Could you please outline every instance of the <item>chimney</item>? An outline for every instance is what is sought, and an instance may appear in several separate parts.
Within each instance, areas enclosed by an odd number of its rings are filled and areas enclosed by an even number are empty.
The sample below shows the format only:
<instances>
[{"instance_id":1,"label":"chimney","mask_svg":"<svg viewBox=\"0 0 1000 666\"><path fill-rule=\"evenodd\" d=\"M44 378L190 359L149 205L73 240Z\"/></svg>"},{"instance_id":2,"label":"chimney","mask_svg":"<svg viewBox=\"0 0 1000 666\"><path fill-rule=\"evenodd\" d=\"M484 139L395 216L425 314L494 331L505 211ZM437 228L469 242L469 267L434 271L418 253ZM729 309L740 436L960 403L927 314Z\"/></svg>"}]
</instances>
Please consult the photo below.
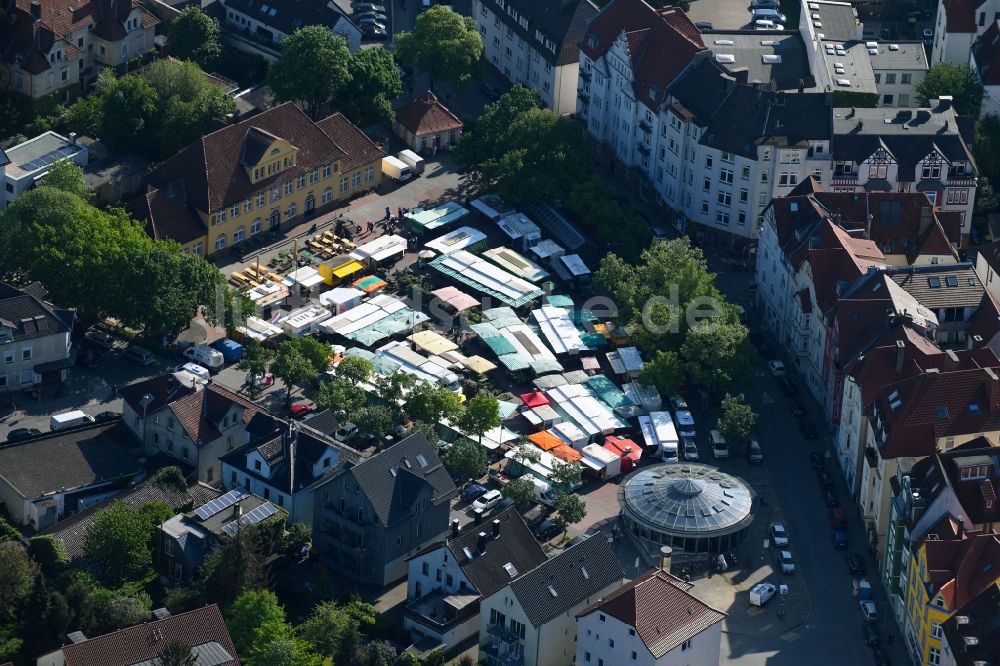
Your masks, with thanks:
<instances>
[{"instance_id":1,"label":"chimney","mask_svg":"<svg viewBox=\"0 0 1000 666\"><path fill-rule=\"evenodd\" d=\"M950 349L946 349L945 352L953 363L958 363L959 359L956 353Z\"/></svg>"},{"instance_id":2,"label":"chimney","mask_svg":"<svg viewBox=\"0 0 1000 666\"><path fill-rule=\"evenodd\" d=\"M895 361L895 370L897 374L902 374L903 370L905 355L905 344L903 340L896 340Z\"/></svg>"},{"instance_id":3,"label":"chimney","mask_svg":"<svg viewBox=\"0 0 1000 666\"><path fill-rule=\"evenodd\" d=\"M479 554L485 553L487 540L487 534L484 532L479 532L478 534L477 549Z\"/></svg>"},{"instance_id":4,"label":"chimney","mask_svg":"<svg viewBox=\"0 0 1000 666\"><path fill-rule=\"evenodd\" d=\"M242 509L241 502L236 502L233 506L233 511L232 515L234 520L240 518L242 514Z\"/></svg>"},{"instance_id":5,"label":"chimney","mask_svg":"<svg viewBox=\"0 0 1000 666\"><path fill-rule=\"evenodd\" d=\"M672 556L672 548L668 546L662 546L660 550L660 567L662 571L669 574L670 572Z\"/></svg>"},{"instance_id":6,"label":"chimney","mask_svg":"<svg viewBox=\"0 0 1000 666\"><path fill-rule=\"evenodd\" d=\"M1000 381L994 371L990 368L984 368L988 377L988 381L986 389L989 402L989 412L995 412L1000 411Z\"/></svg>"},{"instance_id":7,"label":"chimney","mask_svg":"<svg viewBox=\"0 0 1000 666\"><path fill-rule=\"evenodd\" d=\"M474 509L474 519L475 525L480 525L482 521L483 513L482 509Z\"/></svg>"},{"instance_id":8,"label":"chimney","mask_svg":"<svg viewBox=\"0 0 1000 666\"><path fill-rule=\"evenodd\" d=\"M863 130L863 120L859 120L856 127L857 127L857 130Z\"/></svg>"},{"instance_id":9,"label":"chimney","mask_svg":"<svg viewBox=\"0 0 1000 666\"><path fill-rule=\"evenodd\" d=\"M37 0L33 0L30 4L30 10L32 17L35 21L40 21L42 16L42 11L40 2Z\"/></svg>"},{"instance_id":10,"label":"chimney","mask_svg":"<svg viewBox=\"0 0 1000 666\"><path fill-rule=\"evenodd\" d=\"M460 532L460 524L458 519L453 519L451 522L451 538L454 539L458 537Z\"/></svg>"},{"instance_id":11,"label":"chimney","mask_svg":"<svg viewBox=\"0 0 1000 666\"><path fill-rule=\"evenodd\" d=\"M938 100L939 104L938 105L939 110L943 111L951 108L953 101L953 96L940 96Z\"/></svg>"},{"instance_id":12,"label":"chimney","mask_svg":"<svg viewBox=\"0 0 1000 666\"><path fill-rule=\"evenodd\" d=\"M742 67L741 68L732 69L731 73L737 83L747 84L749 80L749 69Z\"/></svg>"},{"instance_id":13,"label":"chimney","mask_svg":"<svg viewBox=\"0 0 1000 666\"><path fill-rule=\"evenodd\" d=\"M77 136L78 136L76 132L70 132L69 135L69 140L71 145L73 146L77 146Z\"/></svg>"},{"instance_id":14,"label":"chimney","mask_svg":"<svg viewBox=\"0 0 1000 666\"><path fill-rule=\"evenodd\" d=\"M957 534L959 541L963 538L965 530L964 525L964 521L958 518L957 523Z\"/></svg>"},{"instance_id":15,"label":"chimney","mask_svg":"<svg viewBox=\"0 0 1000 666\"><path fill-rule=\"evenodd\" d=\"M495 539L499 538L501 525L499 519L494 519L492 522L492 538Z\"/></svg>"}]
</instances>

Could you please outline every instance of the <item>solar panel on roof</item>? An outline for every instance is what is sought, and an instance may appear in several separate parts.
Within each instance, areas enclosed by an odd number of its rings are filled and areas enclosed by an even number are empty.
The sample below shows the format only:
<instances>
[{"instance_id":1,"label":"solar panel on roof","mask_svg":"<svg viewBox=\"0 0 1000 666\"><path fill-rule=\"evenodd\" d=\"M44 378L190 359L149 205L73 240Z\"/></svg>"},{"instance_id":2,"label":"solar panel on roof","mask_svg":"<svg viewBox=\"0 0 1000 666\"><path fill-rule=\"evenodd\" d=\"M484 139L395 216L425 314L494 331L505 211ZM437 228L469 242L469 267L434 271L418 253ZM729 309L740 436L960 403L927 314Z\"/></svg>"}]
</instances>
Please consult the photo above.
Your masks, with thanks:
<instances>
[{"instance_id":1,"label":"solar panel on roof","mask_svg":"<svg viewBox=\"0 0 1000 666\"><path fill-rule=\"evenodd\" d=\"M277 510L270 502L266 502L240 518L238 521L234 520L223 527L223 531L231 537L236 535L238 529L237 525L244 527L250 526L259 523L267 518L276 514Z\"/></svg>"},{"instance_id":2,"label":"solar panel on roof","mask_svg":"<svg viewBox=\"0 0 1000 666\"><path fill-rule=\"evenodd\" d=\"M203 521L225 509L240 501L249 495L245 491L238 489L234 489L196 509L196 515Z\"/></svg>"}]
</instances>

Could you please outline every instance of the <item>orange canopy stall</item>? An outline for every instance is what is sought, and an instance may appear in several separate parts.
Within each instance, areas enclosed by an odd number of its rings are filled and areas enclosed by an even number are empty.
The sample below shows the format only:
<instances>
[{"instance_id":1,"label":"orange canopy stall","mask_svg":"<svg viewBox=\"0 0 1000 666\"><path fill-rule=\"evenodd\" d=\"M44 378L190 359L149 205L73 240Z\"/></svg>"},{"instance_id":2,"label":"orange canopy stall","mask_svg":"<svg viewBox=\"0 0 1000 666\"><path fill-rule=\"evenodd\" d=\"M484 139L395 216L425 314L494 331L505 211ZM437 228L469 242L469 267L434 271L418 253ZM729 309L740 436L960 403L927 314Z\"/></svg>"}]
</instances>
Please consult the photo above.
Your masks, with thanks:
<instances>
[{"instance_id":1,"label":"orange canopy stall","mask_svg":"<svg viewBox=\"0 0 1000 666\"><path fill-rule=\"evenodd\" d=\"M547 430L529 434L528 439L544 451L551 451L557 447L565 445L565 441Z\"/></svg>"}]
</instances>

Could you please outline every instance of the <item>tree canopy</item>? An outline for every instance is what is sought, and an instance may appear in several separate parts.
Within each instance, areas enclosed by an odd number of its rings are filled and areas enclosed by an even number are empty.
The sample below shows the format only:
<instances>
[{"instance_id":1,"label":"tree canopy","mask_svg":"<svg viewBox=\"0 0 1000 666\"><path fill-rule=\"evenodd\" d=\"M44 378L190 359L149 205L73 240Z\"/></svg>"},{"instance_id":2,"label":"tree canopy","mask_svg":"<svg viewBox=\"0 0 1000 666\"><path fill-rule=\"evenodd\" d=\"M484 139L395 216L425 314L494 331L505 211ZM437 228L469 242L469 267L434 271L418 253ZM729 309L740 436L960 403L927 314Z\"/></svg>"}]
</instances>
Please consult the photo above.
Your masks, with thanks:
<instances>
[{"instance_id":1,"label":"tree canopy","mask_svg":"<svg viewBox=\"0 0 1000 666\"><path fill-rule=\"evenodd\" d=\"M87 529L84 540L83 553L105 585L118 586L127 581L139 578L149 570L151 563L151 552L149 546L151 527L144 518L131 510L122 500L115 500L95 517Z\"/></svg>"},{"instance_id":2,"label":"tree canopy","mask_svg":"<svg viewBox=\"0 0 1000 666\"><path fill-rule=\"evenodd\" d=\"M729 442L742 443L747 441L757 421L757 415L746 402L743 394L726 394L721 403L722 413L718 422L718 428L720 432Z\"/></svg>"},{"instance_id":3,"label":"tree canopy","mask_svg":"<svg viewBox=\"0 0 1000 666\"><path fill-rule=\"evenodd\" d=\"M397 33L395 39L400 60L427 73L430 79L430 88L434 88L435 82L446 79L460 86L465 84L477 73L484 47L474 19L457 13L443 5L435 5L417 15L413 31Z\"/></svg>"},{"instance_id":4,"label":"tree canopy","mask_svg":"<svg viewBox=\"0 0 1000 666\"><path fill-rule=\"evenodd\" d=\"M536 497L534 484L529 478L521 477L519 478L510 480L503 488L503 496L512 499L516 508L520 512L526 511L535 501Z\"/></svg>"},{"instance_id":5,"label":"tree canopy","mask_svg":"<svg viewBox=\"0 0 1000 666\"><path fill-rule=\"evenodd\" d=\"M95 191L86 184L83 170L80 166L68 159L64 159L56 162L50 166L47 173L42 181L42 185L73 194L86 201L90 201Z\"/></svg>"},{"instance_id":6,"label":"tree canopy","mask_svg":"<svg viewBox=\"0 0 1000 666\"><path fill-rule=\"evenodd\" d=\"M585 502L577 495L572 493L561 493L556 496L555 507L558 514L558 521L564 525L574 524L579 522L586 517L587 509Z\"/></svg>"},{"instance_id":7,"label":"tree canopy","mask_svg":"<svg viewBox=\"0 0 1000 666\"><path fill-rule=\"evenodd\" d=\"M463 482L478 477L489 462L484 448L468 439L459 439L448 448L443 457L443 461L446 467L457 475Z\"/></svg>"},{"instance_id":8,"label":"tree canopy","mask_svg":"<svg viewBox=\"0 0 1000 666\"><path fill-rule=\"evenodd\" d=\"M976 72L967 63L957 64L941 62L931 66L923 80L916 87L919 105L927 105L931 100L944 96L951 96L957 114L978 117L984 92L983 86Z\"/></svg>"},{"instance_id":9,"label":"tree canopy","mask_svg":"<svg viewBox=\"0 0 1000 666\"><path fill-rule=\"evenodd\" d=\"M407 405L410 416L417 420L432 423L439 423L444 419L455 419L462 413L461 400L456 393L441 385L425 381L418 384L410 393Z\"/></svg>"},{"instance_id":10,"label":"tree canopy","mask_svg":"<svg viewBox=\"0 0 1000 666\"><path fill-rule=\"evenodd\" d=\"M345 39L333 34L326 26L310 25L298 29L281 42L282 57L271 64L267 82L278 101L299 101L313 120L321 118L324 110L351 81L349 66L351 57Z\"/></svg>"},{"instance_id":11,"label":"tree canopy","mask_svg":"<svg viewBox=\"0 0 1000 666\"><path fill-rule=\"evenodd\" d=\"M209 70L221 59L222 51L220 36L220 27L218 21L204 12L199 6L189 6L184 9L169 23L168 44L171 55L181 60L192 60L205 70Z\"/></svg>"},{"instance_id":12,"label":"tree canopy","mask_svg":"<svg viewBox=\"0 0 1000 666\"><path fill-rule=\"evenodd\" d=\"M351 94L341 96L338 107L351 121L360 127L368 127L374 125L390 126L394 118L393 103L402 93L402 82L399 70L391 53L385 49L380 48L360 49L351 55L348 65L351 82L350 88Z\"/></svg>"},{"instance_id":13,"label":"tree canopy","mask_svg":"<svg viewBox=\"0 0 1000 666\"><path fill-rule=\"evenodd\" d=\"M499 426L501 422L498 402L495 397L485 392L480 392L468 400L464 410L458 420L459 426L464 433L477 436L480 444L482 443L482 436L487 432Z\"/></svg>"},{"instance_id":14,"label":"tree canopy","mask_svg":"<svg viewBox=\"0 0 1000 666\"><path fill-rule=\"evenodd\" d=\"M315 397L315 401L319 409L324 410L328 409L336 413L342 413L345 419L351 420L357 417L365 407L367 400L367 395L363 388L354 384L342 377L334 377L333 379L322 383Z\"/></svg>"}]
</instances>

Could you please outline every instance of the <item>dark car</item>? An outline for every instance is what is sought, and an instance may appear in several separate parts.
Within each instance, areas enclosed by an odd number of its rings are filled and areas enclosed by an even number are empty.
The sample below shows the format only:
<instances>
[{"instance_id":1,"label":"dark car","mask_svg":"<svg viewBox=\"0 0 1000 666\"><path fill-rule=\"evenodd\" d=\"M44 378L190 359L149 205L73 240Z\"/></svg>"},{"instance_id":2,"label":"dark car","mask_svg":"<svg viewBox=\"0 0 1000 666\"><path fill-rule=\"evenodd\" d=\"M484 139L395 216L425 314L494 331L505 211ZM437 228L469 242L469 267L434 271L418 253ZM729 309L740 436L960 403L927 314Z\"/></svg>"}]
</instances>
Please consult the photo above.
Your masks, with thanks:
<instances>
[{"instance_id":1,"label":"dark car","mask_svg":"<svg viewBox=\"0 0 1000 666\"><path fill-rule=\"evenodd\" d=\"M862 622L862 631L864 638L865 644L871 646L878 646L880 643L880 639L879 632L876 625L866 622Z\"/></svg>"},{"instance_id":2,"label":"dark car","mask_svg":"<svg viewBox=\"0 0 1000 666\"><path fill-rule=\"evenodd\" d=\"M534 531L534 536L541 542L549 541L558 535L563 532L563 527L558 522L551 520L545 520L537 526Z\"/></svg>"},{"instance_id":3,"label":"dark car","mask_svg":"<svg viewBox=\"0 0 1000 666\"><path fill-rule=\"evenodd\" d=\"M821 488L827 489L833 487L833 477L826 469L822 469L817 472L817 480Z\"/></svg>"},{"instance_id":4,"label":"dark car","mask_svg":"<svg viewBox=\"0 0 1000 666\"><path fill-rule=\"evenodd\" d=\"M873 649L873 661L876 666L891 666L891 662L887 650L880 646L875 646Z\"/></svg>"},{"instance_id":5,"label":"dark car","mask_svg":"<svg viewBox=\"0 0 1000 666\"><path fill-rule=\"evenodd\" d=\"M699 21L694 24L696 28L703 32L713 30L713 24L708 21Z\"/></svg>"},{"instance_id":6,"label":"dark car","mask_svg":"<svg viewBox=\"0 0 1000 666\"><path fill-rule=\"evenodd\" d=\"M823 502L827 508L835 508L840 506L839 499L835 491L831 488L823 488L822 493Z\"/></svg>"},{"instance_id":7,"label":"dark car","mask_svg":"<svg viewBox=\"0 0 1000 666\"><path fill-rule=\"evenodd\" d=\"M95 416L95 422L107 422L115 420L121 418L123 414L116 412L109 411L105 411L100 413Z\"/></svg>"},{"instance_id":8,"label":"dark car","mask_svg":"<svg viewBox=\"0 0 1000 666\"><path fill-rule=\"evenodd\" d=\"M842 550L847 548L847 536L845 531L835 528L831 530L830 538L831 544L835 549Z\"/></svg>"},{"instance_id":9,"label":"dark car","mask_svg":"<svg viewBox=\"0 0 1000 666\"><path fill-rule=\"evenodd\" d=\"M493 102L499 100L503 93L501 89L495 86L486 83L482 83L478 86L480 91L488 99Z\"/></svg>"},{"instance_id":10,"label":"dark car","mask_svg":"<svg viewBox=\"0 0 1000 666\"><path fill-rule=\"evenodd\" d=\"M781 376L775 378L780 390L787 396L793 396L797 394L797 388L793 380L786 376Z\"/></svg>"},{"instance_id":11,"label":"dark car","mask_svg":"<svg viewBox=\"0 0 1000 666\"><path fill-rule=\"evenodd\" d=\"M811 465L813 469L817 471L821 470L825 468L825 456L822 452L814 451L809 453L809 456Z\"/></svg>"},{"instance_id":12,"label":"dark car","mask_svg":"<svg viewBox=\"0 0 1000 666\"><path fill-rule=\"evenodd\" d=\"M35 428L17 428L10 431L7 436L7 442L16 442L25 440L38 435L42 434L40 430Z\"/></svg>"},{"instance_id":13,"label":"dark car","mask_svg":"<svg viewBox=\"0 0 1000 666\"><path fill-rule=\"evenodd\" d=\"M507 497L503 497L492 510L492 514L497 514L506 509L514 505L514 499Z\"/></svg>"},{"instance_id":14,"label":"dark car","mask_svg":"<svg viewBox=\"0 0 1000 666\"><path fill-rule=\"evenodd\" d=\"M818 435L818 432L812 422L807 418L798 418L797 426L800 432L804 438L809 440L816 439Z\"/></svg>"},{"instance_id":15,"label":"dark car","mask_svg":"<svg viewBox=\"0 0 1000 666\"><path fill-rule=\"evenodd\" d=\"M462 499L467 502L471 503L486 493L488 489L482 485L476 484L472 484L465 488L462 493Z\"/></svg>"},{"instance_id":16,"label":"dark car","mask_svg":"<svg viewBox=\"0 0 1000 666\"><path fill-rule=\"evenodd\" d=\"M794 399L790 399L788 402L789 412L795 417L804 416L806 412L804 407L798 400Z\"/></svg>"},{"instance_id":17,"label":"dark car","mask_svg":"<svg viewBox=\"0 0 1000 666\"><path fill-rule=\"evenodd\" d=\"M866 574L866 567L864 557L859 553L851 553L846 556L846 560L849 571L852 575L859 576Z\"/></svg>"}]
</instances>

